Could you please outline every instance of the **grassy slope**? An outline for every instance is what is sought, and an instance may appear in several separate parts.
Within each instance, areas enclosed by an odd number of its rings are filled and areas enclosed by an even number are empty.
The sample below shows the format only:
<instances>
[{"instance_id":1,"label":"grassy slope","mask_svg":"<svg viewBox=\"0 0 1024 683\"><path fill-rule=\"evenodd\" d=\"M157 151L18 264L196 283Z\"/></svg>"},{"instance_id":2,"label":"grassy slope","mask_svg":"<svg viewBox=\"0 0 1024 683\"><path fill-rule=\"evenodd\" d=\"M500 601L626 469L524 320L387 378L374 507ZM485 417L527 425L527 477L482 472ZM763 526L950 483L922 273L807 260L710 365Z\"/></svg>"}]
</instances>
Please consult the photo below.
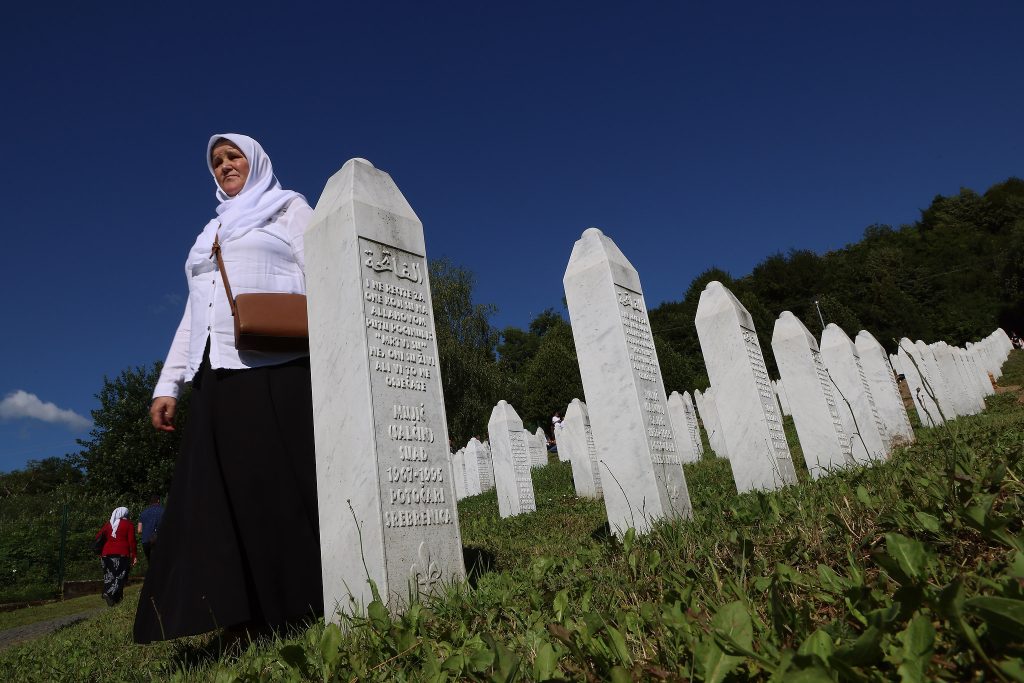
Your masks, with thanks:
<instances>
[{"instance_id":1,"label":"grassy slope","mask_svg":"<svg viewBox=\"0 0 1024 683\"><path fill-rule=\"evenodd\" d=\"M453 586L446 594L393 620L379 604L371 605L369 618L347 620L347 632L318 625L284 640L260 642L241 654L222 655L214 635L145 647L128 646L133 604L129 601L97 618L0 655L0 680L298 679L317 680L517 680L738 679L812 681L847 680L1024 680L1024 544L1021 537L1024 502L1021 465L1024 454L1024 407L1015 392L991 398L985 415L953 421L949 427L919 432L919 441L880 466L847 472L769 494L735 495L727 461L706 460L686 468L695 514L691 522L660 525L647 537L619 542L606 536L601 504L573 498L568 464L555 463L534 472L539 511L519 518L498 520L493 493L460 502L464 543L488 560L472 586ZM1016 353L1006 367L1005 385L1024 377L1024 354ZM105 653L120 648L112 663Z\"/></svg>"}]
</instances>

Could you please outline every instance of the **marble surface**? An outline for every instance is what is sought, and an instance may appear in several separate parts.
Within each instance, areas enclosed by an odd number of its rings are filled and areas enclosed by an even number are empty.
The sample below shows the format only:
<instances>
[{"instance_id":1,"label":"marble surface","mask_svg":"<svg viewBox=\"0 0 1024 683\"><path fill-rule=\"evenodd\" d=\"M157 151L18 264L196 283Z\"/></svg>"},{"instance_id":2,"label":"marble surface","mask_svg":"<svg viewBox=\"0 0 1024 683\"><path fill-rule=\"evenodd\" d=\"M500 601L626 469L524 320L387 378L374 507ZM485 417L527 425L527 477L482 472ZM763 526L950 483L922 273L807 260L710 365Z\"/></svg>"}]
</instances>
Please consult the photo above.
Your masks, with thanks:
<instances>
[{"instance_id":1,"label":"marble surface","mask_svg":"<svg viewBox=\"0 0 1024 683\"><path fill-rule=\"evenodd\" d=\"M596 448L610 529L620 537L631 527L644 534L655 520L666 518L688 518L692 513L687 486L666 413L667 402L639 275L613 241L596 228L587 229L574 245L563 280L572 329Z\"/></svg>"},{"instance_id":2,"label":"marble surface","mask_svg":"<svg viewBox=\"0 0 1024 683\"><path fill-rule=\"evenodd\" d=\"M539 437L535 434L530 434L527 430L526 435L526 439L530 455L530 464L531 468L541 467L548 464L546 444L543 436ZM538 432L543 432L538 427Z\"/></svg>"},{"instance_id":3,"label":"marble surface","mask_svg":"<svg viewBox=\"0 0 1024 683\"><path fill-rule=\"evenodd\" d=\"M893 445L913 442L915 438L887 353L874 336L866 330L861 330L857 335L855 342L868 383L875 401L878 412L893 441Z\"/></svg>"},{"instance_id":4,"label":"marble surface","mask_svg":"<svg viewBox=\"0 0 1024 683\"><path fill-rule=\"evenodd\" d=\"M873 461L881 461L887 458L890 452L890 437L881 419L857 350L853 342L842 329L833 323L829 323L823 332L820 347L821 357L836 389L838 400L848 404L853 416L853 423L843 424L852 440L854 458L860 463L869 464Z\"/></svg>"},{"instance_id":5,"label":"marble surface","mask_svg":"<svg viewBox=\"0 0 1024 683\"><path fill-rule=\"evenodd\" d=\"M772 388L752 318L745 308L728 289L718 281L711 281L700 295L695 322L702 353L714 393L735 482L739 492L754 490L773 490L796 482L795 469L785 436L776 398Z\"/></svg>"},{"instance_id":6,"label":"marble surface","mask_svg":"<svg viewBox=\"0 0 1024 683\"><path fill-rule=\"evenodd\" d=\"M464 449L464 464L466 487L466 495L471 496L478 495L483 492L481 470L482 448L480 442L474 437L469 441Z\"/></svg>"},{"instance_id":7,"label":"marble surface","mask_svg":"<svg viewBox=\"0 0 1024 683\"><path fill-rule=\"evenodd\" d=\"M456 499L461 500L467 496L465 461L465 449L463 448L452 454L452 467Z\"/></svg>"},{"instance_id":8,"label":"marble surface","mask_svg":"<svg viewBox=\"0 0 1024 683\"><path fill-rule=\"evenodd\" d=\"M338 619L338 612L359 612L371 601L370 580L374 581L391 609L401 611L412 591L428 595L465 576L437 350L422 224L390 176L364 160L352 159L328 180L305 234L306 275L320 533L325 612L327 619Z\"/></svg>"},{"instance_id":9,"label":"marble surface","mask_svg":"<svg viewBox=\"0 0 1024 683\"><path fill-rule=\"evenodd\" d=\"M565 448L571 465L576 496L586 498L601 498L603 493L595 444L586 404L578 399L573 399L566 410L561 445Z\"/></svg>"},{"instance_id":10,"label":"marble surface","mask_svg":"<svg viewBox=\"0 0 1024 683\"><path fill-rule=\"evenodd\" d=\"M783 379L781 379L772 382L772 386L778 400L779 406L781 411L784 416L792 416L791 404L786 392Z\"/></svg>"},{"instance_id":11,"label":"marble surface","mask_svg":"<svg viewBox=\"0 0 1024 683\"><path fill-rule=\"evenodd\" d=\"M505 518L535 511L536 504L531 475L530 457L525 430L521 419L513 407L502 399L493 409L488 424L488 430L494 479L500 517Z\"/></svg>"},{"instance_id":12,"label":"marble surface","mask_svg":"<svg viewBox=\"0 0 1024 683\"><path fill-rule=\"evenodd\" d=\"M670 425L675 436L677 452L683 464L693 463L699 460L700 455L696 447L687 417L682 395L674 391L668 396L667 407Z\"/></svg>"},{"instance_id":13,"label":"marble surface","mask_svg":"<svg viewBox=\"0 0 1024 683\"><path fill-rule=\"evenodd\" d=\"M817 342L801 321L789 311L784 311L775 322L771 344L778 368L786 387L791 388L793 397L790 407L805 463L812 478L816 479L855 464L852 452L851 436L846 430L842 415L845 405L841 405L821 358Z\"/></svg>"},{"instance_id":14,"label":"marble surface","mask_svg":"<svg viewBox=\"0 0 1024 683\"><path fill-rule=\"evenodd\" d=\"M951 400L958 415L975 415L983 409L983 403L979 405L969 387L964 380L963 374L949 345L942 341L929 344L940 371L947 386Z\"/></svg>"},{"instance_id":15,"label":"marble surface","mask_svg":"<svg viewBox=\"0 0 1024 683\"><path fill-rule=\"evenodd\" d=\"M717 457L728 458L728 450L715 400L714 387L710 387L703 393L695 389L694 395L699 417L703 424L711 449Z\"/></svg>"},{"instance_id":16,"label":"marble surface","mask_svg":"<svg viewBox=\"0 0 1024 683\"><path fill-rule=\"evenodd\" d=\"M897 353L899 369L905 376L921 426L932 427L943 424L943 418L938 406L933 397L926 389L924 379L925 370L921 361L918 356L916 346L908 338L902 338Z\"/></svg>"}]
</instances>

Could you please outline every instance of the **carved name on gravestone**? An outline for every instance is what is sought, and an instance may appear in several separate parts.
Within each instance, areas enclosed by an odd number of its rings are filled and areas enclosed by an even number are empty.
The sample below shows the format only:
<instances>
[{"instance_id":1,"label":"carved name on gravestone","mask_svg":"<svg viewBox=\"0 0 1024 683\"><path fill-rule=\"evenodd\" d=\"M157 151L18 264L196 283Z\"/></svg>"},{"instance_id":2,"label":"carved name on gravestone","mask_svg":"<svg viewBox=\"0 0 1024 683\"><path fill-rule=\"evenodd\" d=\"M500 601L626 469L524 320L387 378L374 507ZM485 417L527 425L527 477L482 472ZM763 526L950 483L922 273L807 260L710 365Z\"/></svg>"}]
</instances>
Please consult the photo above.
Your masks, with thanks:
<instances>
[{"instance_id":1,"label":"carved name on gravestone","mask_svg":"<svg viewBox=\"0 0 1024 683\"><path fill-rule=\"evenodd\" d=\"M785 387L792 391L793 398L790 406L805 462L812 477L816 479L842 468L855 464L852 453L850 439L841 416L846 406L840 404L821 358L817 342L800 320L789 311L784 311L775 323L771 345Z\"/></svg>"},{"instance_id":2,"label":"carved name on gravestone","mask_svg":"<svg viewBox=\"0 0 1024 683\"><path fill-rule=\"evenodd\" d=\"M754 489L769 490L796 482L796 475L775 397L751 316L734 295L718 281L711 281L700 295L695 322L708 374L715 392L715 403L720 417L735 482L739 493Z\"/></svg>"},{"instance_id":3,"label":"carved name on gravestone","mask_svg":"<svg viewBox=\"0 0 1024 683\"><path fill-rule=\"evenodd\" d=\"M837 398L851 409L852 422L844 425L852 438L854 458L860 463L865 464L885 459L891 450L888 433L881 420L855 345L846 333L834 323L829 323L823 332L820 348L822 359L836 390Z\"/></svg>"},{"instance_id":4,"label":"carved name on gravestone","mask_svg":"<svg viewBox=\"0 0 1024 683\"><path fill-rule=\"evenodd\" d=\"M875 401L880 418L892 437L906 443L914 442L914 434L892 368L889 363L886 352L879 342L866 330L861 330L856 337L855 342L868 383Z\"/></svg>"},{"instance_id":5,"label":"carved name on gravestone","mask_svg":"<svg viewBox=\"0 0 1024 683\"><path fill-rule=\"evenodd\" d=\"M568 453L571 464L575 489L578 497L597 498L603 496L597 455L586 405L578 399L573 399L566 411L562 441Z\"/></svg>"},{"instance_id":6,"label":"carved name on gravestone","mask_svg":"<svg viewBox=\"0 0 1024 683\"><path fill-rule=\"evenodd\" d=\"M613 241L592 227L575 243L563 281L596 450L609 525L618 536L631 527L644 534L653 521L660 519L690 517L691 509L688 491L666 412L666 397L638 274Z\"/></svg>"},{"instance_id":7,"label":"carved name on gravestone","mask_svg":"<svg viewBox=\"0 0 1024 683\"><path fill-rule=\"evenodd\" d=\"M502 399L493 409L488 425L489 440L491 448L491 456L500 517L504 518L537 510L532 482L529 452L522 421L512 406Z\"/></svg>"},{"instance_id":8,"label":"carved name on gravestone","mask_svg":"<svg viewBox=\"0 0 1024 683\"><path fill-rule=\"evenodd\" d=\"M667 409L671 426L676 438L677 452L683 464L696 462L699 458L699 454L697 450L686 414L682 395L675 391L670 394L667 403Z\"/></svg>"},{"instance_id":9,"label":"carved name on gravestone","mask_svg":"<svg viewBox=\"0 0 1024 683\"><path fill-rule=\"evenodd\" d=\"M465 577L441 381L436 363L437 351L422 224L390 177L364 160L351 159L327 183L305 235L307 296L325 614L336 619L339 611L359 610L372 600L368 578L374 581L392 609L402 609L411 591L428 595L445 584Z\"/></svg>"}]
</instances>

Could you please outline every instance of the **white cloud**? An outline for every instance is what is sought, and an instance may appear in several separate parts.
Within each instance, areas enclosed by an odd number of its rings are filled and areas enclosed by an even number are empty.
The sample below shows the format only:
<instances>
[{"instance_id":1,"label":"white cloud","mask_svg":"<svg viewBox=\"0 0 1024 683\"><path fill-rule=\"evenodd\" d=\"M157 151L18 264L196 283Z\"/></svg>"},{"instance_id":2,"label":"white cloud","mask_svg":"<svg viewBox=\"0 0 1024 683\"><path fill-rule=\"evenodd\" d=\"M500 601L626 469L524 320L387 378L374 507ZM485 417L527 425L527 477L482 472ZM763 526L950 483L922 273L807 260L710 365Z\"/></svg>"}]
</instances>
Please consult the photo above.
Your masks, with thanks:
<instances>
[{"instance_id":1,"label":"white cloud","mask_svg":"<svg viewBox=\"0 0 1024 683\"><path fill-rule=\"evenodd\" d=\"M83 431L92 425L91 421L69 409L62 409L50 402L43 402L35 395L22 390L17 390L4 398L0 403L0 419L7 420L25 418L37 419L46 422L64 425L69 428L78 431Z\"/></svg>"}]
</instances>

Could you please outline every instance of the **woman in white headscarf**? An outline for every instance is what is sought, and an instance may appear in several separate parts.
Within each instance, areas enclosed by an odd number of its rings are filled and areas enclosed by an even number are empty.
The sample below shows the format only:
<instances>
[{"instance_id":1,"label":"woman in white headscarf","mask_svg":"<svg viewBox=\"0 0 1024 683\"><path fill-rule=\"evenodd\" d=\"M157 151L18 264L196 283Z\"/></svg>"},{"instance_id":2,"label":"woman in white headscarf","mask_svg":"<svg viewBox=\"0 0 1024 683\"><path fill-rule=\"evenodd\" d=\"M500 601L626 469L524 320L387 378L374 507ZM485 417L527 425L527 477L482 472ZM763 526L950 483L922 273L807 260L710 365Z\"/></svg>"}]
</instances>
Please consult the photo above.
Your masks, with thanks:
<instances>
[{"instance_id":1,"label":"woman in white headscarf","mask_svg":"<svg viewBox=\"0 0 1024 683\"><path fill-rule=\"evenodd\" d=\"M212 250L216 238L234 296L250 292L305 293L303 234L313 212L301 194L282 189L260 144L248 136L228 133L212 136L207 147L207 165L217 184L218 213L199 234L184 263L190 295L156 387L150 413L155 429L173 432L178 397L185 383L192 382L188 421L160 529L160 545L154 549L136 615L134 639L142 643L196 634L223 627L259 632L323 612L309 363L308 352L239 351L235 347L231 309Z\"/></svg>"},{"instance_id":2,"label":"woman in white headscarf","mask_svg":"<svg viewBox=\"0 0 1024 683\"><path fill-rule=\"evenodd\" d=\"M100 550L104 587L102 597L108 606L113 606L122 600L124 588L130 568L137 563L137 551L135 539L134 526L128 518L128 508L122 506L114 509L109 519L96 535L95 541Z\"/></svg>"}]
</instances>

